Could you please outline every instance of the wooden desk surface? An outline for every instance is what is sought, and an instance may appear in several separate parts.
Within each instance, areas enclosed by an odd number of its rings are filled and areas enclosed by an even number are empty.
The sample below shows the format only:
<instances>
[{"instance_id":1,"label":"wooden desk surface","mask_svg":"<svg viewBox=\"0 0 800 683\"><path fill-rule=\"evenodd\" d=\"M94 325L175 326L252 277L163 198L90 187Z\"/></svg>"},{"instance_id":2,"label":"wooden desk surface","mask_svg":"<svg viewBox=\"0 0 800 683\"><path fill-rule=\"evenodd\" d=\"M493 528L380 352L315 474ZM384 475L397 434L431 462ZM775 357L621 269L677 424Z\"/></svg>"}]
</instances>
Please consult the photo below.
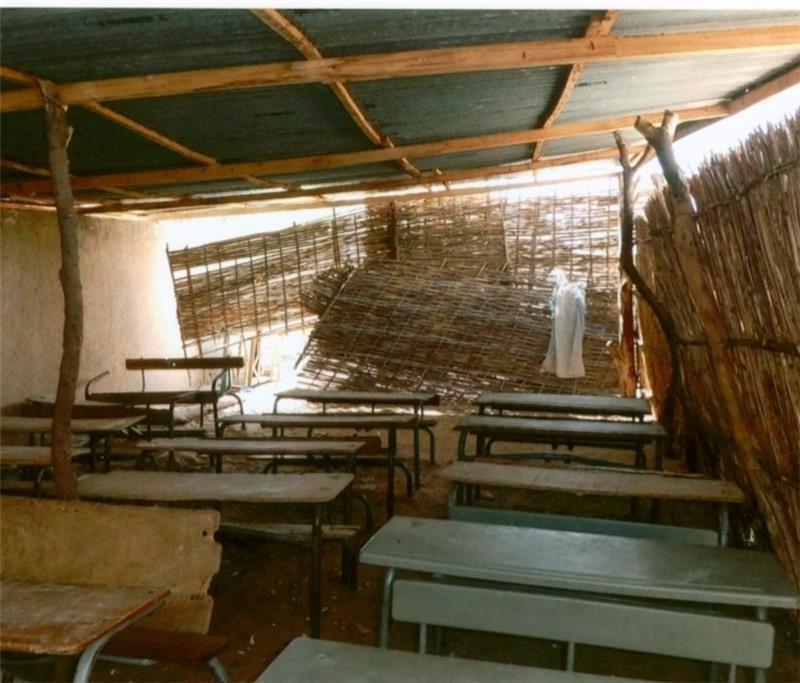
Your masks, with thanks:
<instances>
[{"instance_id":1,"label":"wooden desk surface","mask_svg":"<svg viewBox=\"0 0 800 683\"><path fill-rule=\"evenodd\" d=\"M329 503L342 493L353 480L353 474L337 473L274 474L157 472L125 471L118 470L103 474L89 474L78 478L78 493L81 498L113 500L163 502L198 502L213 501L217 502L322 504Z\"/></svg>"},{"instance_id":2,"label":"wooden desk surface","mask_svg":"<svg viewBox=\"0 0 800 683\"><path fill-rule=\"evenodd\" d=\"M364 448L365 441L300 439L296 440L270 439L242 439L159 438L148 441L142 440L135 443L135 448L143 450L185 450L208 454L251 455L274 455L281 454L304 455L354 455Z\"/></svg>"},{"instance_id":3,"label":"wooden desk surface","mask_svg":"<svg viewBox=\"0 0 800 683\"><path fill-rule=\"evenodd\" d=\"M109 418L71 419L71 432L77 434L112 434L120 432L135 425L145 418L141 415L127 417ZM52 428L52 418L4 416L0 418L0 431L7 432L30 433L49 433Z\"/></svg>"},{"instance_id":4,"label":"wooden desk surface","mask_svg":"<svg viewBox=\"0 0 800 683\"><path fill-rule=\"evenodd\" d=\"M446 478L459 483L531 490L559 491L577 494L637 497L714 502L740 503L745 501L745 495L734 482L694 477L684 477L640 470L606 470L508 465L477 462L456 462L444 469L441 474Z\"/></svg>"},{"instance_id":5,"label":"wooden desk surface","mask_svg":"<svg viewBox=\"0 0 800 683\"><path fill-rule=\"evenodd\" d=\"M4 445L0 447L0 465L7 466L27 466L46 467L52 465L51 450L49 446L12 446ZM75 457L89 452L86 448L71 451L71 457Z\"/></svg>"},{"instance_id":6,"label":"wooden desk surface","mask_svg":"<svg viewBox=\"0 0 800 683\"><path fill-rule=\"evenodd\" d=\"M612 441L632 441L649 442L666 438L666 433L662 426L656 423L637 423L633 422L578 419L555 419L478 415L467 415L459 420L454 429L475 434L494 435L509 435L539 437L561 437L588 438Z\"/></svg>"},{"instance_id":7,"label":"wooden desk surface","mask_svg":"<svg viewBox=\"0 0 800 683\"><path fill-rule=\"evenodd\" d=\"M295 399L321 403L360 405L382 404L387 405L438 405L440 400L437 394L429 392L389 392L377 391L373 392L359 391L319 390L293 389L275 393L275 399Z\"/></svg>"},{"instance_id":8,"label":"wooden desk surface","mask_svg":"<svg viewBox=\"0 0 800 683\"><path fill-rule=\"evenodd\" d=\"M228 425L240 423L259 424L266 427L305 428L309 427L320 428L382 428L414 426L416 417L411 414L385 414L379 415L367 414L333 414L325 413L303 414L270 414L259 415L231 415L220 418L219 423Z\"/></svg>"},{"instance_id":9,"label":"wooden desk surface","mask_svg":"<svg viewBox=\"0 0 800 683\"><path fill-rule=\"evenodd\" d=\"M0 650L5 651L38 654L71 655L79 654L94 642L118 626L148 612L168 595L169 591L162 589L98 586L83 586L4 580L0 583Z\"/></svg>"},{"instance_id":10,"label":"wooden desk surface","mask_svg":"<svg viewBox=\"0 0 800 683\"><path fill-rule=\"evenodd\" d=\"M447 576L612 595L706 603L797 609L800 596L774 556L766 552L702 546L644 539L433 519L394 516L361 549L360 560L367 564L440 574Z\"/></svg>"},{"instance_id":11,"label":"wooden desk surface","mask_svg":"<svg viewBox=\"0 0 800 683\"><path fill-rule=\"evenodd\" d=\"M474 402L480 406L501 409L596 415L639 417L650 414L650 406L647 400L638 398L595 395L541 394L516 392L483 392Z\"/></svg>"},{"instance_id":12,"label":"wooden desk surface","mask_svg":"<svg viewBox=\"0 0 800 683\"><path fill-rule=\"evenodd\" d=\"M292 641L257 679L256 683L404 683L411 681L419 683L444 683L457 681L465 683L634 683L633 679L612 677L448 657L421 654L303 637L299 637Z\"/></svg>"}]
</instances>

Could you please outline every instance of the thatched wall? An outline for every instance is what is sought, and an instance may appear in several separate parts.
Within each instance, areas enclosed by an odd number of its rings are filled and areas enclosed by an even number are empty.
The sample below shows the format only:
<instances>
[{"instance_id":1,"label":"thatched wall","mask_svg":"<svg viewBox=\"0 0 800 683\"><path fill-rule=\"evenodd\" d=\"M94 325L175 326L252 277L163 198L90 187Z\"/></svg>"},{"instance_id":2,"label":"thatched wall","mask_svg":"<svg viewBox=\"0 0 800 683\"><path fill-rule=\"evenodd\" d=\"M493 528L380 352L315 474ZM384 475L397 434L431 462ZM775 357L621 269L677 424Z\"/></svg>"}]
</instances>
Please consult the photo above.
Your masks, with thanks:
<instances>
[{"instance_id":1,"label":"thatched wall","mask_svg":"<svg viewBox=\"0 0 800 683\"><path fill-rule=\"evenodd\" d=\"M676 321L679 338L683 385L681 395L686 421L681 427L698 446L708 469L736 480L750 494L756 514L750 520L758 530L759 518L764 519L775 551L800 586L800 112L784 126L753 134L741 148L707 163L688 183L698 211L696 239L706 285L711 291L724 321L723 334L735 371L738 408L747 423L735 430L714 375L721 369L712 367L707 339L709 321L701 318L687 293L683 273L684 255L675 250L671 235L671 197L666 190L657 193L646 206L644 218L637 223L638 266ZM643 313L644 352L649 381L657 397L664 395L669 376L663 343L650 316Z\"/></svg>"}]
</instances>

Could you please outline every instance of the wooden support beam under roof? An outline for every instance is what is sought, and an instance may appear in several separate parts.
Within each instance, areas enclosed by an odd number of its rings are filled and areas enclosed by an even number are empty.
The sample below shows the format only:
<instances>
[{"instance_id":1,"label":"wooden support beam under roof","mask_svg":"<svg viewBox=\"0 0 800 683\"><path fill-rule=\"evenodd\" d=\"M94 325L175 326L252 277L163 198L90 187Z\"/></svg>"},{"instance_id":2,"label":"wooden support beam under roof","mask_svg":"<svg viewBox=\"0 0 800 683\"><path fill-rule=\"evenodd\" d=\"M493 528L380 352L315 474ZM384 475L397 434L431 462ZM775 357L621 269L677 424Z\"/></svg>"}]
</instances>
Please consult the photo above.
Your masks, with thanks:
<instances>
[{"instance_id":1,"label":"wooden support beam under roof","mask_svg":"<svg viewBox=\"0 0 800 683\"><path fill-rule=\"evenodd\" d=\"M551 127L568 103L580 78L585 62L577 62L571 65L567 77L548 114L540 127L545 128ZM600 14L593 16L584 34L585 39L608 35L621 12L614 10L608 10ZM535 161L541 157L544 149L545 142L538 142L533 145L532 161Z\"/></svg>"},{"instance_id":2,"label":"wooden support beam under roof","mask_svg":"<svg viewBox=\"0 0 800 683\"><path fill-rule=\"evenodd\" d=\"M634 59L651 59L702 54L729 53L800 46L800 23L786 25L641 36L601 36L422 50L217 68L96 80L62 85L59 90L63 104L153 97L219 90L251 88L319 82L326 83L528 68L594 62L603 62ZM3 92L0 112L15 111L42 107L42 96L35 88Z\"/></svg>"},{"instance_id":3,"label":"wooden support beam under roof","mask_svg":"<svg viewBox=\"0 0 800 683\"><path fill-rule=\"evenodd\" d=\"M76 178L73 185L76 189L107 186L152 186L182 183L204 182L248 175L286 174L290 173L373 164L396 159L403 156L434 156L462 152L527 144L537 141L603 133L633 127L637 116L628 116L558 125L546 129L532 129L459 138L395 147L352 152L238 163L199 168L198 167L110 174ZM48 193L51 189L49 181L35 180L0 184L0 194L22 195ZM725 117L728 113L726 103L677 111L683 121ZM663 110L642 115L646 120L659 122L663 114Z\"/></svg>"},{"instance_id":4,"label":"wooden support beam under roof","mask_svg":"<svg viewBox=\"0 0 800 683\"><path fill-rule=\"evenodd\" d=\"M285 40L291 44L309 60L320 60L325 58L312 40L297 26L278 11L274 9L252 9L252 13ZM357 126L374 145L389 148L396 146L389 136L382 134L369 118L347 85L339 80L327 84ZM418 178L422 176L421 172L408 158L402 157L396 161L409 174Z\"/></svg>"}]
</instances>

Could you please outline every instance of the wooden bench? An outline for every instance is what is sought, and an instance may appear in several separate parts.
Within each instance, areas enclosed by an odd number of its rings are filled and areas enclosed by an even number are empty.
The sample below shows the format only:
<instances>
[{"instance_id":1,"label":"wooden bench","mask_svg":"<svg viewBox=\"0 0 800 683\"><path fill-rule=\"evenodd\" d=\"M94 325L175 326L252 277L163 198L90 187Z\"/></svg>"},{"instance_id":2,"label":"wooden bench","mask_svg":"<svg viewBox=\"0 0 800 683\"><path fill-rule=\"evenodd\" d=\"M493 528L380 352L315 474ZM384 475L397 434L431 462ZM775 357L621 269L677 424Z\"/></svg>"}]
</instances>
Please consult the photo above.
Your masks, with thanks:
<instances>
[{"instance_id":1,"label":"wooden bench","mask_svg":"<svg viewBox=\"0 0 800 683\"><path fill-rule=\"evenodd\" d=\"M4 497L0 499L0 570L4 579L90 586L111 586L167 588L169 593L162 608L111 639L101 652L135 660L157 660L183 664L206 664L218 682L227 681L225 671L216 656L226 645L225 638L207 634L214 602L207 592L212 578L220 566L221 548L213 538L219 524L219 513L215 511L136 507L83 502Z\"/></svg>"},{"instance_id":2,"label":"wooden bench","mask_svg":"<svg viewBox=\"0 0 800 683\"><path fill-rule=\"evenodd\" d=\"M395 620L420 624L419 650L424 654L427 644L427 626L459 628L567 642L566 670L573 671L576 645L581 644L692 659L730 665L731 671L728 680L734 682L737 665L766 670L772 662L774 630L770 623L727 617L709 612L680 610L621 600L604 600L583 595L531 592L524 589L506 586L430 581L399 580L394 583L392 613Z\"/></svg>"},{"instance_id":3,"label":"wooden bench","mask_svg":"<svg viewBox=\"0 0 800 683\"><path fill-rule=\"evenodd\" d=\"M29 472L33 492L36 493L44 476L52 467L52 455L50 446L27 446L1 445L0 450L0 467L8 467L21 468L24 476ZM76 459L90 453L89 449L72 449L70 453L70 459Z\"/></svg>"}]
</instances>

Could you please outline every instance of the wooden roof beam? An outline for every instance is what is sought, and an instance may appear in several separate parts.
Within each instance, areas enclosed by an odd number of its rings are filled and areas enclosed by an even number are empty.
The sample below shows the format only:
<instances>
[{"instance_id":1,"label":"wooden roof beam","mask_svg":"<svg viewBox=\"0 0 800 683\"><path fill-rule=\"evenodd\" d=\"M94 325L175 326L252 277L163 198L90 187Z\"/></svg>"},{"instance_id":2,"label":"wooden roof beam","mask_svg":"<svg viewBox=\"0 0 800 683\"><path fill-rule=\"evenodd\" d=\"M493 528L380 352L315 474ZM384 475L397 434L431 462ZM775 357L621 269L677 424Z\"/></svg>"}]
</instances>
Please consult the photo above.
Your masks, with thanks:
<instances>
[{"instance_id":1,"label":"wooden roof beam","mask_svg":"<svg viewBox=\"0 0 800 683\"><path fill-rule=\"evenodd\" d=\"M512 146L550 139L557 139L608 132L633 126L637 116L631 115L598 120L556 125L546 129L533 129L475 136L408 145L400 147L272 160L255 161L198 168L198 167L110 174L76 178L73 183L75 189L108 186L149 186L210 181L247 175L281 174L379 163L403 157L436 156L460 152ZM32 181L3 183L0 187L1 194L36 194L49 192L51 188L49 181ZM682 121L724 117L728 112L726 104L678 110ZM663 114L663 110L642 115L647 120L658 122Z\"/></svg>"},{"instance_id":2,"label":"wooden roof beam","mask_svg":"<svg viewBox=\"0 0 800 683\"><path fill-rule=\"evenodd\" d=\"M297 26L278 11L274 9L252 9L252 13L270 28L304 55L309 60L322 60L324 57L312 40ZM389 136L382 134L372 121L371 122L349 87L341 81L335 81L327 84L357 126L374 145L389 148L396 146ZM422 173L409 159L402 157L396 160L406 172L415 177L421 177Z\"/></svg>"},{"instance_id":3,"label":"wooden roof beam","mask_svg":"<svg viewBox=\"0 0 800 683\"><path fill-rule=\"evenodd\" d=\"M577 84L584 66L586 62L576 62L571 66L567 77L548 114L540 127L547 128L553 125L569 101ZM584 34L584 38L592 38L609 35L620 13L619 11L606 10L603 14L593 16ZM544 148L544 142L534 143L532 158L533 162L542 156Z\"/></svg>"},{"instance_id":4,"label":"wooden roof beam","mask_svg":"<svg viewBox=\"0 0 800 683\"><path fill-rule=\"evenodd\" d=\"M317 82L327 83L526 68L635 59L650 59L711 53L727 53L800 46L800 23L777 26L640 36L600 36L423 50L228 67L87 81L62 85L59 91L64 104L152 97L218 90L250 88ZM42 107L42 96L33 88L3 93L0 111L15 111Z\"/></svg>"}]
</instances>

